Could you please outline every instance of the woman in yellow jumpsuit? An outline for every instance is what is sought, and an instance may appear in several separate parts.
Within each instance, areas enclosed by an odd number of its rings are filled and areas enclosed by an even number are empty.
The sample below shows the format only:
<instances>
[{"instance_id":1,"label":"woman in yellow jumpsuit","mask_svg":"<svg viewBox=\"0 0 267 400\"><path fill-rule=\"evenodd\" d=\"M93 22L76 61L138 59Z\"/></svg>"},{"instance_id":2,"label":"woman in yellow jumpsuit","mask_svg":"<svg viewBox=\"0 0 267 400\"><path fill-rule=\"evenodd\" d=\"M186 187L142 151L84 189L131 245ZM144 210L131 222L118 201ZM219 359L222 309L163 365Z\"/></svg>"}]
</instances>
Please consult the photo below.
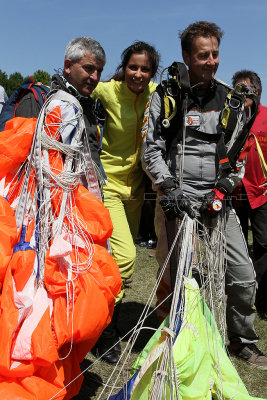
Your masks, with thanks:
<instances>
[{"instance_id":1,"label":"woman in yellow jumpsuit","mask_svg":"<svg viewBox=\"0 0 267 400\"><path fill-rule=\"evenodd\" d=\"M136 251L134 241L138 232L142 205L144 200L144 174L141 167L140 154L143 138L141 134L141 130L145 108L150 96L156 88L156 83L151 82L157 71L159 63L159 55L155 48L144 42L136 42L124 50L121 57L122 61L118 68L114 77L109 82L100 82L91 96L100 100L106 112L102 146L101 159L107 178L108 183L104 188L104 204L109 210L113 225L113 231L110 241L113 256L119 266L122 282L122 290L116 299L116 305L113 320L108 329L114 338L105 340L105 330L98 344L96 354L100 357L112 344L117 342L118 336L116 329L116 321L118 317L119 305L124 294L124 288L126 280L131 277L135 267ZM118 344L114 349L101 358L112 363L117 362L120 351Z\"/></svg>"}]
</instances>

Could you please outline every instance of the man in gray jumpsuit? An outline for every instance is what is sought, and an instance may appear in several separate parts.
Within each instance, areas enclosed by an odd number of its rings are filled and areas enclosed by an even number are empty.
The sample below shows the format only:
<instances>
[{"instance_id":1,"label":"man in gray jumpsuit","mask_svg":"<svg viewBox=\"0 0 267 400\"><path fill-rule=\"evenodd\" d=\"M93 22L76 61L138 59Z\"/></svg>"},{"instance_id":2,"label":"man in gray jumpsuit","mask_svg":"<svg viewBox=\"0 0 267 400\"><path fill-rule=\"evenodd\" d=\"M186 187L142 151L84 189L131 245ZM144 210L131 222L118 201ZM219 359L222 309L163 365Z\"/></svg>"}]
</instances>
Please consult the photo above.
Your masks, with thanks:
<instances>
[{"instance_id":1,"label":"man in gray jumpsuit","mask_svg":"<svg viewBox=\"0 0 267 400\"><path fill-rule=\"evenodd\" d=\"M239 168L221 169L216 144L211 138L222 134L219 118L224 106L229 87L214 78L219 64L219 46L223 32L216 24L204 21L200 21L190 25L180 34L183 59L188 68L191 89L185 118L186 132L185 137L183 171L183 185L181 190L179 185L180 177L180 157L181 141L183 128L182 119L177 124L177 133L167 148L166 136L162 135L159 126L162 103L160 96L157 91L152 95L149 110L143 159L148 174L153 180L155 186L161 194L161 204L166 217L158 231L160 232L159 245L170 227L174 218L182 217L185 212L192 218L196 217L190 201L201 200L200 215L212 215L214 211L213 204L218 204L228 198L243 176L244 168L241 164ZM254 344L259 340L254 328L255 310L254 306L256 285L254 268L248 255L247 247L236 215L227 201L227 206L220 211L226 214L226 229L225 233L227 246L226 255L226 285L227 303L226 316L228 335L230 341L229 350L236 355L259 368L267 370L267 359ZM167 251L163 251L162 257L166 255Z\"/></svg>"}]
</instances>

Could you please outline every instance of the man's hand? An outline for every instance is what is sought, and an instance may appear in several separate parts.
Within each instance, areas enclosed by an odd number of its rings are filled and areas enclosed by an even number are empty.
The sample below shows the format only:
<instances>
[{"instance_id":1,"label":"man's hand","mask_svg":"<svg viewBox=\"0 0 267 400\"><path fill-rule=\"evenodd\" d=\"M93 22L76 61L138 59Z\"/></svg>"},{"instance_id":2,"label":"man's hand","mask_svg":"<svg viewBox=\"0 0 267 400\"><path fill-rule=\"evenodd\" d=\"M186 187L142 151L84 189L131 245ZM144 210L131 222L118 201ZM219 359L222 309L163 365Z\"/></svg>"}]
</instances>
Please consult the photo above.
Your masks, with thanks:
<instances>
[{"instance_id":1,"label":"man's hand","mask_svg":"<svg viewBox=\"0 0 267 400\"><path fill-rule=\"evenodd\" d=\"M208 213L214 216L218 215L222 208L222 203L226 195L226 194L215 188L210 192L208 193L204 196L202 204L199 210L201 214Z\"/></svg>"},{"instance_id":2,"label":"man's hand","mask_svg":"<svg viewBox=\"0 0 267 400\"><path fill-rule=\"evenodd\" d=\"M267 194L267 186L267 182L266 182L258 187L262 188L266 188L266 189L263 189L263 196L266 196Z\"/></svg>"},{"instance_id":3,"label":"man's hand","mask_svg":"<svg viewBox=\"0 0 267 400\"><path fill-rule=\"evenodd\" d=\"M176 218L182 219L186 212L191 219L195 218L195 213L191 206L190 200L185 196L180 188L176 187L177 188L168 188L164 190L164 195L161 197L160 204L164 212L167 219L172 220Z\"/></svg>"}]
</instances>

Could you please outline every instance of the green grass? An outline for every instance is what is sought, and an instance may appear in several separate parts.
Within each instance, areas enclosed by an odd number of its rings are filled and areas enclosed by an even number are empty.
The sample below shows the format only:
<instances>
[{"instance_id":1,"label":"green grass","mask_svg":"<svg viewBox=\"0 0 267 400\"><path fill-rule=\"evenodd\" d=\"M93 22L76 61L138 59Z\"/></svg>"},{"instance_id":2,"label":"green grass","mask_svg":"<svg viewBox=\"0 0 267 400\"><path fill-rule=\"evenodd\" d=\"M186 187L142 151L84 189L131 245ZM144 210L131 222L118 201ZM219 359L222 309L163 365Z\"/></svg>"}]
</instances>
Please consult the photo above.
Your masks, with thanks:
<instances>
[{"instance_id":1,"label":"green grass","mask_svg":"<svg viewBox=\"0 0 267 400\"><path fill-rule=\"evenodd\" d=\"M128 332L128 330L134 327L145 305L155 283L157 268L157 263L154 257L149 257L149 250L141 248L137 246L137 263L136 268L131 285L127 290L127 294L122 304L120 319L120 323L122 336ZM89 370L84 374L85 378L79 395L75 397L75 400L82 400L97 399L102 390L102 386L107 380L113 370L113 367L103 362L99 361ZM267 399L267 371L262 371L251 366L233 357L233 362L249 393L256 397ZM145 330L139 337L133 349L131 357L128 364L128 371L126 369L125 373L129 371L132 364L153 333L151 330ZM256 317L255 325L257 333L261 338L257 346L267 355L267 322ZM153 312L144 325L156 328L158 324ZM81 367L85 369L96 360L90 352ZM104 399L107 397L108 392L104 392L100 399ZM122 348L125 347L127 341L125 338L122 343ZM122 380L118 382L118 386L123 384Z\"/></svg>"}]
</instances>

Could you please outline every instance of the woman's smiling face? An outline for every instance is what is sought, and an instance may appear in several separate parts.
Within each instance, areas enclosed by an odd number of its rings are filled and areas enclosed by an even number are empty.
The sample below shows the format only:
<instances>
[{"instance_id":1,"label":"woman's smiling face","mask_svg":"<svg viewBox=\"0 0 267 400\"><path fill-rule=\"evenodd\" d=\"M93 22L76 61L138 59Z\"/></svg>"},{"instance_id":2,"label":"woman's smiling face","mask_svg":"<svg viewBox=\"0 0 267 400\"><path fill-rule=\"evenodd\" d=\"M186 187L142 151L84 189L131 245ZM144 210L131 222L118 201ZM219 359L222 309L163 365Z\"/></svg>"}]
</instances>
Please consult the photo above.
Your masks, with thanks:
<instances>
[{"instance_id":1,"label":"woman's smiling face","mask_svg":"<svg viewBox=\"0 0 267 400\"><path fill-rule=\"evenodd\" d=\"M146 87L149 83L152 75L152 71L149 56L145 53L136 53L131 56L127 65L125 69L125 81L129 90L136 94L143 92Z\"/></svg>"}]
</instances>

